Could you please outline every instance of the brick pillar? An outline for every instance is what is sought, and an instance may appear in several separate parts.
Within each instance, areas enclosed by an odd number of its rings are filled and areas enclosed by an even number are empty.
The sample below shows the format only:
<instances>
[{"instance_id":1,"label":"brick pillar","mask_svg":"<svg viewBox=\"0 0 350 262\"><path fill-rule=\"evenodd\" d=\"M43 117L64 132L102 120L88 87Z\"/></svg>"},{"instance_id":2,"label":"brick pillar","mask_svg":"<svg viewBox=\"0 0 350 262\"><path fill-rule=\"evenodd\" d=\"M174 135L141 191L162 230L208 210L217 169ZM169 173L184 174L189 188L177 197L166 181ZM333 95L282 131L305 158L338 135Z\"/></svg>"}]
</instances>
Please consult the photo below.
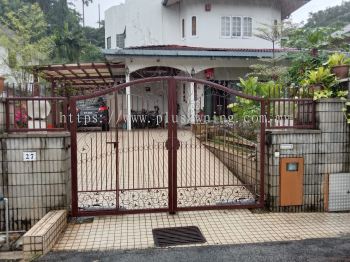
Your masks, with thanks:
<instances>
[{"instance_id":1,"label":"brick pillar","mask_svg":"<svg viewBox=\"0 0 350 262\"><path fill-rule=\"evenodd\" d=\"M323 99L316 104L316 130L302 129L274 130L268 130L267 135L265 179L265 185L267 200L267 204L271 210L276 211L290 212L307 211L322 211L327 210L327 179L329 174L344 173L350 172L350 125L346 123L346 118L343 111L344 103L339 99ZM279 198L280 190L279 184L280 178L280 157L304 157L304 190L303 205L299 206L281 207ZM292 144L294 149L286 150L281 148L281 144ZM277 151L279 156L274 155Z\"/></svg>"},{"instance_id":2,"label":"brick pillar","mask_svg":"<svg viewBox=\"0 0 350 262\"><path fill-rule=\"evenodd\" d=\"M344 102L339 99L323 99L317 103L316 110L316 116L317 128L321 131L320 158L320 168L319 172L327 174L332 173L350 172L350 125L346 121L346 117L343 111L344 106Z\"/></svg>"}]
</instances>

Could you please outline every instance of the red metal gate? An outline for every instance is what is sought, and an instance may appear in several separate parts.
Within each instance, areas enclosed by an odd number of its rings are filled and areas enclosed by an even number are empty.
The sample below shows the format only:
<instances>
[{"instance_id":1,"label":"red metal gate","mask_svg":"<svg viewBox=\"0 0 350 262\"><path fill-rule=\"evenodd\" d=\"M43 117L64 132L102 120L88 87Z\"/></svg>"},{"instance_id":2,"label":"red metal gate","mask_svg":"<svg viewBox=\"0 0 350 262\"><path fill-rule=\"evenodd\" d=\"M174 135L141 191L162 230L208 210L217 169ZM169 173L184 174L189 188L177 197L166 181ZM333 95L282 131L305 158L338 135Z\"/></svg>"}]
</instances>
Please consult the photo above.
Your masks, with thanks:
<instances>
[{"instance_id":1,"label":"red metal gate","mask_svg":"<svg viewBox=\"0 0 350 262\"><path fill-rule=\"evenodd\" d=\"M172 213L181 210L186 210L263 207L264 203L264 161L258 161L264 157L265 124L263 120L256 123L249 121L244 125L238 121L229 121L232 114L229 105L239 99L253 102L259 110L259 119L265 118L265 103L264 99L244 94L224 86L203 80L184 77L171 76L141 79L118 85L110 89L89 95L70 98L72 186L72 216L152 212L166 211ZM190 88L195 91L186 100L185 95L188 83L193 83ZM155 91L150 93L152 87Z\"/></svg>"}]
</instances>

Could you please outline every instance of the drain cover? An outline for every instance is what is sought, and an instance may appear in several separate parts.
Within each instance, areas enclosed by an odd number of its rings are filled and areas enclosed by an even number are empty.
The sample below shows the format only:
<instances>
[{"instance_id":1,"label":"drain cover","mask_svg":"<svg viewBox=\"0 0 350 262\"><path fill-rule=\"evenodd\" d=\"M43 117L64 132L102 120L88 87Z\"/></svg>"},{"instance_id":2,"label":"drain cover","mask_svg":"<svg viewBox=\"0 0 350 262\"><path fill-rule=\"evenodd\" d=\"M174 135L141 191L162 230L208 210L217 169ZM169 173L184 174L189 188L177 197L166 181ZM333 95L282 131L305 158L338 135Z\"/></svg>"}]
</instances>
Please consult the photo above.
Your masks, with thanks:
<instances>
[{"instance_id":1,"label":"drain cover","mask_svg":"<svg viewBox=\"0 0 350 262\"><path fill-rule=\"evenodd\" d=\"M198 227L194 226L189 226L185 227L180 227L166 228L152 229L155 245L158 247L164 247L168 246L188 244L205 243L206 241L204 237Z\"/></svg>"},{"instance_id":2,"label":"drain cover","mask_svg":"<svg viewBox=\"0 0 350 262\"><path fill-rule=\"evenodd\" d=\"M94 217L73 217L75 218L71 218L69 221L69 223L79 224L92 223L93 223L94 219Z\"/></svg>"}]
</instances>

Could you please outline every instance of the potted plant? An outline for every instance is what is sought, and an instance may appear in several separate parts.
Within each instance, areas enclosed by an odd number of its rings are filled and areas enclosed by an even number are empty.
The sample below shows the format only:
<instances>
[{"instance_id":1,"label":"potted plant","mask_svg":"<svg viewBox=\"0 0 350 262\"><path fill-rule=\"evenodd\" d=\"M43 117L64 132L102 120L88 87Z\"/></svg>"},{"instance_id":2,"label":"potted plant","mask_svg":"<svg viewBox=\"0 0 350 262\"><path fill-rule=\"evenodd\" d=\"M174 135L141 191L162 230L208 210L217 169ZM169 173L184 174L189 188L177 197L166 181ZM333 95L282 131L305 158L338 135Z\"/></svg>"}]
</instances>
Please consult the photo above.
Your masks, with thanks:
<instances>
[{"instance_id":1,"label":"potted plant","mask_svg":"<svg viewBox=\"0 0 350 262\"><path fill-rule=\"evenodd\" d=\"M308 71L306 74L306 78L302 81L302 85L309 88L314 91L321 90L333 87L337 82L334 74L331 73L330 69L323 67L316 68L318 69Z\"/></svg>"},{"instance_id":2,"label":"potted plant","mask_svg":"<svg viewBox=\"0 0 350 262\"><path fill-rule=\"evenodd\" d=\"M345 56L345 54L337 53L330 55L328 61L326 64L330 67L331 67L331 72L340 79L343 79L348 78L349 75L350 59Z\"/></svg>"}]
</instances>

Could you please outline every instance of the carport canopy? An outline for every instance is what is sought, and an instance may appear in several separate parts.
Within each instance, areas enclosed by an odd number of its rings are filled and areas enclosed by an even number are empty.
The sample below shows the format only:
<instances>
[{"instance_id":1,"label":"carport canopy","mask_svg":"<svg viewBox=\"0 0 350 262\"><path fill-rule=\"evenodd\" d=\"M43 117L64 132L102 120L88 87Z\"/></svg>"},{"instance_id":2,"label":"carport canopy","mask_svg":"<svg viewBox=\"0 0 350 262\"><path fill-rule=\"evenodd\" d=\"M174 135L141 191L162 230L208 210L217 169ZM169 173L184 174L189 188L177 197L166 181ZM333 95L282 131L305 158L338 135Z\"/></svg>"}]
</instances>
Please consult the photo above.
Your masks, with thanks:
<instances>
[{"instance_id":1,"label":"carport canopy","mask_svg":"<svg viewBox=\"0 0 350 262\"><path fill-rule=\"evenodd\" d=\"M34 83L37 83L39 77L51 83L54 88L68 86L82 90L91 90L105 88L112 86L116 82L122 82L125 78L125 63L112 63L104 62L102 63L88 63L66 64L61 64L38 66L31 67L34 77Z\"/></svg>"}]
</instances>

